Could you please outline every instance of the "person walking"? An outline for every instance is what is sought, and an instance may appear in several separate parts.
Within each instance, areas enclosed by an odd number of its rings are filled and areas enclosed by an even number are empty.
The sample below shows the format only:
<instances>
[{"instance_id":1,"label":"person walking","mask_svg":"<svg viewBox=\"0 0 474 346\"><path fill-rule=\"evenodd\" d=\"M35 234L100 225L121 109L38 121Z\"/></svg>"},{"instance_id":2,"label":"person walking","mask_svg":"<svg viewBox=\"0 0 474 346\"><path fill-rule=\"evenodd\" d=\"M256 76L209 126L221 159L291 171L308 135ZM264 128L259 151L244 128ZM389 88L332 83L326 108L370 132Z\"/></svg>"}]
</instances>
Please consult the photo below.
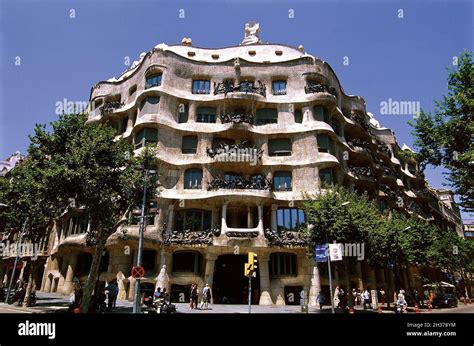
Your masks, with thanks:
<instances>
[{"instance_id":1,"label":"person walking","mask_svg":"<svg viewBox=\"0 0 474 346\"><path fill-rule=\"evenodd\" d=\"M321 311L322 309L322 308L324 301L324 296L320 290L316 298L316 299L319 305L320 309Z\"/></svg>"},{"instance_id":2,"label":"person walking","mask_svg":"<svg viewBox=\"0 0 474 346\"><path fill-rule=\"evenodd\" d=\"M193 303L194 309L198 309L198 286L199 285L195 284L191 295Z\"/></svg>"},{"instance_id":3,"label":"person walking","mask_svg":"<svg viewBox=\"0 0 474 346\"><path fill-rule=\"evenodd\" d=\"M365 311L367 306L368 305L370 309L370 294L368 288L366 288L362 295L363 303L363 307Z\"/></svg>"},{"instance_id":4,"label":"person walking","mask_svg":"<svg viewBox=\"0 0 474 346\"><path fill-rule=\"evenodd\" d=\"M115 281L112 281L105 289L106 292L107 290L108 301L108 305L107 310L110 311L114 308L116 307L116 302L118 294L118 287Z\"/></svg>"},{"instance_id":5,"label":"person walking","mask_svg":"<svg viewBox=\"0 0 474 346\"><path fill-rule=\"evenodd\" d=\"M333 304L335 308L339 308L340 303L340 299L339 297L340 293L339 286L336 286L336 287L333 298Z\"/></svg>"},{"instance_id":6,"label":"person walking","mask_svg":"<svg viewBox=\"0 0 474 346\"><path fill-rule=\"evenodd\" d=\"M191 284L189 298L189 308L190 310L194 309L193 299L193 295L195 284L193 284L195 283Z\"/></svg>"},{"instance_id":7,"label":"person walking","mask_svg":"<svg viewBox=\"0 0 474 346\"><path fill-rule=\"evenodd\" d=\"M211 295L210 288L208 284L206 284L202 292L202 298L200 308L203 309L203 307L206 311L208 309L208 305L210 301Z\"/></svg>"}]
</instances>

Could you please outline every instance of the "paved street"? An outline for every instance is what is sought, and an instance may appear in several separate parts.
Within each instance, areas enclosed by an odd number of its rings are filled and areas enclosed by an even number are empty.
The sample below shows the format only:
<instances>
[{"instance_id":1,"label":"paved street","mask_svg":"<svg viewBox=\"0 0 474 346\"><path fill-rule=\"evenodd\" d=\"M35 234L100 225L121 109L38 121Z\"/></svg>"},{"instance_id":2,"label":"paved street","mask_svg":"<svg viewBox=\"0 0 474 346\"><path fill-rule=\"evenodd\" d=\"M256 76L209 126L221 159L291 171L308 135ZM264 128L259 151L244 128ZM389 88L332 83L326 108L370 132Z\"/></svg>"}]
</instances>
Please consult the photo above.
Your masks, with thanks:
<instances>
[{"instance_id":1,"label":"paved street","mask_svg":"<svg viewBox=\"0 0 474 346\"><path fill-rule=\"evenodd\" d=\"M27 308L19 307L16 305L7 305L0 302L0 313L64 313L69 305L67 296L56 294L37 292L37 305ZM220 313L227 313L231 314L240 313L248 313L248 305L231 305L219 304L211 305L209 310L190 310L187 303L177 303L177 313L195 313L199 314ZM266 306L252 305L252 313L301 313L301 306ZM430 310L421 308L420 313L474 313L474 304L465 305L461 302L457 308L435 309ZM131 313L133 304L128 301L117 301L117 308L111 313ZM309 313L331 313L330 306L324 306L322 311L319 308L309 307ZM360 307L356 307L354 314L365 313L377 313L370 311L365 311ZM384 306L383 313L394 313ZM415 313L414 309L410 308L408 313ZM344 313L339 310L338 313Z\"/></svg>"}]
</instances>

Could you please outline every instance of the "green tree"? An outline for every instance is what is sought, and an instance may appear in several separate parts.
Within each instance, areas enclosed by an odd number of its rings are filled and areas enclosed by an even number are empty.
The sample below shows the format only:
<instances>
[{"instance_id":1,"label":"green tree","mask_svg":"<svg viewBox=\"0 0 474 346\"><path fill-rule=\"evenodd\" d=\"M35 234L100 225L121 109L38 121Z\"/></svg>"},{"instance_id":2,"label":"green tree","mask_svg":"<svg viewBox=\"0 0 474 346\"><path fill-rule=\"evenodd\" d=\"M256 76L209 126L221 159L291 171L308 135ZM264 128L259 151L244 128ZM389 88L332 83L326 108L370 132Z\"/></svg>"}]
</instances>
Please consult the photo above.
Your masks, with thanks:
<instances>
[{"instance_id":1,"label":"green tree","mask_svg":"<svg viewBox=\"0 0 474 346\"><path fill-rule=\"evenodd\" d=\"M38 125L35 129L35 134L31 139L30 151L32 156L44 158L48 165L46 174L51 193L59 197L55 204L56 209L64 211L73 203L77 207L81 208L88 217L90 226L87 233L88 246L93 245L95 249L89 274L84 287L84 294L81 309L85 314L89 310L90 298L98 275L100 260L108 237L122 225L127 223L130 209L140 204L143 193L143 169L155 169L154 150L145 149L140 157L134 157L132 145L124 140L116 140L116 131L105 124L87 124L85 115L61 115L59 119L52 123L52 131L48 132L44 126ZM156 179L149 178L148 201L155 197L156 190Z\"/></svg>"},{"instance_id":2,"label":"green tree","mask_svg":"<svg viewBox=\"0 0 474 346\"><path fill-rule=\"evenodd\" d=\"M16 234L17 240L24 244L30 242L32 246L38 245L47 240L49 230L54 218L58 215L53 206L54 197L48 193L49 189L48 183L45 178L43 166L38 161L31 159L26 159L25 161L17 165L0 184L0 200L8 206L0 210L1 216L0 217L3 221L3 229L7 232L9 239L13 240ZM24 259L30 267L25 298L23 304L25 306L30 306L30 295L32 290L36 285L35 279L38 268L37 263L37 254L32 253L30 257L29 254L21 254ZM36 248L30 248L35 252Z\"/></svg>"},{"instance_id":3,"label":"green tree","mask_svg":"<svg viewBox=\"0 0 474 346\"><path fill-rule=\"evenodd\" d=\"M436 106L433 114L423 111L414 121L409 123L413 128L412 132L415 138L415 144L422 169L429 165L446 167L447 171L447 178L455 193L460 196L460 204L463 209L469 212L474 211L474 172L473 168L474 158L474 100L473 96L474 80L474 70L471 51L465 51L460 55L458 66L449 70L448 85L449 92L440 100L435 102Z\"/></svg>"}]
</instances>

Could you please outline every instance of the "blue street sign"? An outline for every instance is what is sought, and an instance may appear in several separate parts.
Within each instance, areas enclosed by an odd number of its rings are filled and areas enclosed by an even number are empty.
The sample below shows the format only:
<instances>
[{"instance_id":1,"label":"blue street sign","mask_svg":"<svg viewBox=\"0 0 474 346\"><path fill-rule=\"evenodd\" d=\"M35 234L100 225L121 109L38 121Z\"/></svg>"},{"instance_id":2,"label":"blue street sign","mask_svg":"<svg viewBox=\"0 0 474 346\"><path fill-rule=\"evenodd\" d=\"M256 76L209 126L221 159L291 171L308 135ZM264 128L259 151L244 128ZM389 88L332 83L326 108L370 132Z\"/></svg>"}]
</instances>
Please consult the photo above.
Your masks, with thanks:
<instances>
[{"instance_id":1,"label":"blue street sign","mask_svg":"<svg viewBox=\"0 0 474 346\"><path fill-rule=\"evenodd\" d=\"M316 262L327 262L326 249L326 244L322 244L324 245L316 245L315 248L315 258Z\"/></svg>"}]
</instances>

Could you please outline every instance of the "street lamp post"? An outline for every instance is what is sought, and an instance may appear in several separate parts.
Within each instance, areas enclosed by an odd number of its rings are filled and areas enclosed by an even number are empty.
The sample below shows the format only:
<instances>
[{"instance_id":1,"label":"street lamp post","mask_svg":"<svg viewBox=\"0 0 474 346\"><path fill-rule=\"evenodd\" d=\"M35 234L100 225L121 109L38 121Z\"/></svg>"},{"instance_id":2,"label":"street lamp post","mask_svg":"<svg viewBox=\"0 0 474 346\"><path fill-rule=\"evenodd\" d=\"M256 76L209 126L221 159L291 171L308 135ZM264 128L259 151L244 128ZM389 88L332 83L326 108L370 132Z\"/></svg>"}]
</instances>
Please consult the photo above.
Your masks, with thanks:
<instances>
[{"instance_id":1,"label":"street lamp post","mask_svg":"<svg viewBox=\"0 0 474 346\"><path fill-rule=\"evenodd\" d=\"M148 175L156 173L156 171L152 170L144 169L144 185L142 205L141 211L139 231L139 239L137 259L137 267L141 266L142 258L143 239L144 235L145 223L145 209L146 203L147 185ZM133 313L140 313L140 284L141 278L137 276L135 283L135 293L133 309Z\"/></svg>"},{"instance_id":2,"label":"street lamp post","mask_svg":"<svg viewBox=\"0 0 474 346\"><path fill-rule=\"evenodd\" d=\"M330 292L330 296L331 310L333 314L335 313L333 297L332 288L332 279L330 259L329 246L328 237L327 224L325 224L326 227L325 232L327 251L327 255L328 275ZM347 202L343 202L340 206L330 209L329 213L330 217L334 211L344 206L349 204L351 202L345 201Z\"/></svg>"}]
</instances>

